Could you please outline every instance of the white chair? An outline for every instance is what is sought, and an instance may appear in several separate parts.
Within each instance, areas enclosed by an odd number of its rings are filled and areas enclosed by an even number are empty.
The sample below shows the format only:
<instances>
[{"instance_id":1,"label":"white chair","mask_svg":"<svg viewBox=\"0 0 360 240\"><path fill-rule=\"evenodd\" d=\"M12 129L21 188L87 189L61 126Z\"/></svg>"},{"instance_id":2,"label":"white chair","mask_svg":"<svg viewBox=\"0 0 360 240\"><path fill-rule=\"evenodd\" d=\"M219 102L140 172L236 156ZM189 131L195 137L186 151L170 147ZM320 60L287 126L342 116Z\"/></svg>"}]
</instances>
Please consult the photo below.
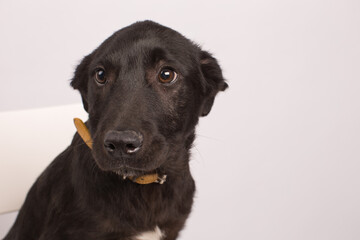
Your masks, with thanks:
<instances>
[{"instance_id":1,"label":"white chair","mask_svg":"<svg viewBox=\"0 0 360 240\"><path fill-rule=\"evenodd\" d=\"M79 117L87 121L87 115L81 104L34 109L16 111L0 112L0 149L1 153L0 164L0 239L3 238L15 220L16 212L21 206L25 198L28 191L36 179L52 160L65 149L69 145L76 130L73 124L73 117Z\"/></svg>"}]
</instances>

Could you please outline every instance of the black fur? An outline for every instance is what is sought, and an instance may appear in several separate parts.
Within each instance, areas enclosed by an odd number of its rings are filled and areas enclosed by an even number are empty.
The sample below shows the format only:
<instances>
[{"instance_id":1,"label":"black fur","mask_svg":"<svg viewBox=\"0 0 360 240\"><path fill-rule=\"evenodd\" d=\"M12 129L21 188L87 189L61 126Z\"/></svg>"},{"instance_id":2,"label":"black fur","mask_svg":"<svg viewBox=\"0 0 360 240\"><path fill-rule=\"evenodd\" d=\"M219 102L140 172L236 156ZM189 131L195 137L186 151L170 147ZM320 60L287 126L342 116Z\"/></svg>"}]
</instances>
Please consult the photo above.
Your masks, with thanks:
<instances>
[{"instance_id":1,"label":"black fur","mask_svg":"<svg viewBox=\"0 0 360 240\"><path fill-rule=\"evenodd\" d=\"M227 85L224 81L221 70L215 58L175 31L150 21L146 21L133 24L116 32L89 55L85 57L76 70L71 85L80 91L85 109L89 114L88 124L93 140L93 150L89 149L76 133L70 146L53 161L37 180L30 190L13 227L5 238L6 240L35 239L45 240L70 239L132 239L141 232L153 230L157 225L166 234L165 239L176 239L191 210L195 188L194 182L189 170L189 152L195 136L194 132L199 116L206 116L210 111L217 93L226 89ZM123 131L128 129L143 133L142 149L133 156L114 156L105 151L104 144L104 135L111 130ZM118 175L137 176L155 171L167 174L167 181L162 185L158 184L140 185ZM158 73L163 66L172 67L178 74L178 80L172 84L163 84L158 79ZM105 69L108 82L102 86L95 81L95 72L100 67Z\"/></svg>"}]
</instances>

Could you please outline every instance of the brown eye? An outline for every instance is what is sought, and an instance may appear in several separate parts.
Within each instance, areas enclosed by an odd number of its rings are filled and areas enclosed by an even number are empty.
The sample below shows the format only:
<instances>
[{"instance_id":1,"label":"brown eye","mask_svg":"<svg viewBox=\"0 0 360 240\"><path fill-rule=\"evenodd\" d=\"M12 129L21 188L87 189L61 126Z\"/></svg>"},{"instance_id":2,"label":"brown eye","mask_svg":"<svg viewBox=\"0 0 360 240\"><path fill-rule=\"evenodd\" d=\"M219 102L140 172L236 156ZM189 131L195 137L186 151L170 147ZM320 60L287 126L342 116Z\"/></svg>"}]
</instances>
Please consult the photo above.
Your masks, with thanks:
<instances>
[{"instance_id":1,"label":"brown eye","mask_svg":"<svg viewBox=\"0 0 360 240\"><path fill-rule=\"evenodd\" d=\"M175 71L169 68L164 68L159 72L158 77L159 81L162 83L170 83L176 80L178 75L177 74Z\"/></svg>"},{"instance_id":2,"label":"brown eye","mask_svg":"<svg viewBox=\"0 0 360 240\"><path fill-rule=\"evenodd\" d=\"M97 83L101 84L105 84L107 80L105 70L102 68L100 68L96 70L95 77Z\"/></svg>"}]
</instances>

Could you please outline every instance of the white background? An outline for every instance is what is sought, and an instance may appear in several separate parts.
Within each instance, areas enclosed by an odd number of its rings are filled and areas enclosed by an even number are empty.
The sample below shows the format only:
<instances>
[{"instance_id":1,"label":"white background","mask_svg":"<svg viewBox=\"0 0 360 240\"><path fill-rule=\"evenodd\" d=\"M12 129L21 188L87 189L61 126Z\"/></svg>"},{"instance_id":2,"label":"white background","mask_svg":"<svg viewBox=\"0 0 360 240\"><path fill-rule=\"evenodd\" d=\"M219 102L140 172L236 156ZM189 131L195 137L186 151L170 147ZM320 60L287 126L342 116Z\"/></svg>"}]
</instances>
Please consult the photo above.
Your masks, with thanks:
<instances>
[{"instance_id":1,"label":"white background","mask_svg":"<svg viewBox=\"0 0 360 240\"><path fill-rule=\"evenodd\" d=\"M0 111L9 116L19 110L76 103L80 102L79 95L68 86L74 68L84 55L89 53L114 31L138 20L150 19L175 29L213 53L218 58L230 86L227 92L220 94L210 115L200 121L196 146L193 150L192 169L198 187L193 212L180 239L285 239L360 239L360 50L360 0L248 1L117 1L0 1ZM33 137L30 155L46 152L56 155L63 142L53 147L42 148L47 136L40 128L38 134L25 130L38 115L33 118L16 122L24 131L18 132L11 122L0 122L0 133L14 129L13 134L0 135L1 143L0 172L20 175L17 182L6 182L10 185L32 185L28 181L24 183L20 173L11 171L6 159L28 160L18 158L23 143L15 141L20 135ZM73 134L74 130L70 129L62 136L54 136L55 141ZM72 122L68 114L57 117L64 122ZM10 194L1 191L0 199L9 199ZM17 147L20 151L8 151Z\"/></svg>"}]
</instances>

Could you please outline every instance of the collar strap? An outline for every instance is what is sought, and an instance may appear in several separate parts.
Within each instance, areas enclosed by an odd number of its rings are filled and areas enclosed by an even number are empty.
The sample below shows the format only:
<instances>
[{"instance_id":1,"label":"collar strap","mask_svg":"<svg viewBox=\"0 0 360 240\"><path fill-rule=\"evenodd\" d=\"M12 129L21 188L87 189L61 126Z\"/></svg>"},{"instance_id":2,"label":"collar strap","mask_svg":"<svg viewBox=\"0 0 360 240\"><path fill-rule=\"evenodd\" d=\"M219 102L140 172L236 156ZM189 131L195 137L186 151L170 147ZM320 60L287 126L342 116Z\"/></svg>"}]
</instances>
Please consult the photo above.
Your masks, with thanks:
<instances>
[{"instance_id":1,"label":"collar strap","mask_svg":"<svg viewBox=\"0 0 360 240\"><path fill-rule=\"evenodd\" d=\"M128 177L130 180L136 183L141 184L147 184L156 183L163 184L166 180L167 175L161 175L161 177L158 173L155 173L151 174L147 174L142 176L136 177ZM92 149L92 146L93 142L89 131L87 127L82 120L78 118L74 118L74 123L78 133L80 136L90 149ZM126 177L123 178L126 179Z\"/></svg>"}]
</instances>

